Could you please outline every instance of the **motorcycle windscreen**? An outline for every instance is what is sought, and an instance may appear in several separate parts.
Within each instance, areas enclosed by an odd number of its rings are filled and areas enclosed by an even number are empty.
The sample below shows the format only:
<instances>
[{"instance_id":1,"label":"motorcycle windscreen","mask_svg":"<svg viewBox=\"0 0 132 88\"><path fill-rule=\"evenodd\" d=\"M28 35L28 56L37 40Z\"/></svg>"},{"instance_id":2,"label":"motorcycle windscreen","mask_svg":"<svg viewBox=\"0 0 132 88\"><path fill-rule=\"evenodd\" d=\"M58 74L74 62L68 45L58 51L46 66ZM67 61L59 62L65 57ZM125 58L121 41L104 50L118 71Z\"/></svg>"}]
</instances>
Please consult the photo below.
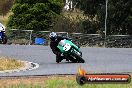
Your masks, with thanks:
<instances>
[{"instance_id":1,"label":"motorcycle windscreen","mask_svg":"<svg viewBox=\"0 0 132 88\"><path fill-rule=\"evenodd\" d=\"M64 53L63 47L65 44L65 40L61 40L58 45L57 48L61 51L59 52Z\"/></svg>"}]
</instances>

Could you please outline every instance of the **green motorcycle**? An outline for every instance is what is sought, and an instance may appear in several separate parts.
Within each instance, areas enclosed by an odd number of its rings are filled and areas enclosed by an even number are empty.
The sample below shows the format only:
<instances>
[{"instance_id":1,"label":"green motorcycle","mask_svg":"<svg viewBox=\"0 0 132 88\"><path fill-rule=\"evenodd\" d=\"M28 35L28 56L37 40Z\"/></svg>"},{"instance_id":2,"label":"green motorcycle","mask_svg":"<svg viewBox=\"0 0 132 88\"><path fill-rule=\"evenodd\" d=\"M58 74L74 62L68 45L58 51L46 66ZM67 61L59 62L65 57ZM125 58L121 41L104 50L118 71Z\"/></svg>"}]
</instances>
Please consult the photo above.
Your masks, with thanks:
<instances>
[{"instance_id":1,"label":"green motorcycle","mask_svg":"<svg viewBox=\"0 0 132 88\"><path fill-rule=\"evenodd\" d=\"M59 48L60 51L63 55L66 60L69 61L69 60L74 63L85 63L85 61L82 57L82 52L81 52L79 47L72 43L73 42L65 39L63 40L61 40L58 45L57 48Z\"/></svg>"}]
</instances>

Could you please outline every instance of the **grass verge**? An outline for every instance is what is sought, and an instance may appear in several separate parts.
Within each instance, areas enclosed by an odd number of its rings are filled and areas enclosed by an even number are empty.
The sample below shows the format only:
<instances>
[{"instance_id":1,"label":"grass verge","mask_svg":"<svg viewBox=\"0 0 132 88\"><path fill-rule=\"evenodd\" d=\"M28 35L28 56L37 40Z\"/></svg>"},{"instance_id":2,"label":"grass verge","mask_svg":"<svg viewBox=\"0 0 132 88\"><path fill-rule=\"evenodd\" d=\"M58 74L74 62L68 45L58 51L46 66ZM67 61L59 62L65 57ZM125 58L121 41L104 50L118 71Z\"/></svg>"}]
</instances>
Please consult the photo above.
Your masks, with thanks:
<instances>
[{"instance_id":1,"label":"grass verge","mask_svg":"<svg viewBox=\"0 0 132 88\"><path fill-rule=\"evenodd\" d=\"M18 60L13 59L15 58L4 57L0 57L0 71L8 70L17 69L24 66L24 63Z\"/></svg>"},{"instance_id":2,"label":"grass verge","mask_svg":"<svg viewBox=\"0 0 132 88\"><path fill-rule=\"evenodd\" d=\"M8 79L0 79L0 88L132 88L132 83L128 84L86 84L82 86L81 86L78 84L77 83L75 79L75 76L65 76L61 77L57 76L48 76L48 77L28 78L24 78Z\"/></svg>"}]
</instances>

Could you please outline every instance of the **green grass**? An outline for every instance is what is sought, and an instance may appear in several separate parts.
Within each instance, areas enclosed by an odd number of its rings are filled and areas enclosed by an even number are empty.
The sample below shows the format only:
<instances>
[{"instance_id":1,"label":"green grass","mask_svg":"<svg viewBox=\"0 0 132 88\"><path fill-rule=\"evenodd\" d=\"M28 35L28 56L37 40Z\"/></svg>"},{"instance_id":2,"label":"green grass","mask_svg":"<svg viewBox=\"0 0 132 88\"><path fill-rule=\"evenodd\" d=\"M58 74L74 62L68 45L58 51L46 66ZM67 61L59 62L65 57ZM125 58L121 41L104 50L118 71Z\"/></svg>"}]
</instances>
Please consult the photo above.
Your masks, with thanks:
<instances>
[{"instance_id":1,"label":"green grass","mask_svg":"<svg viewBox=\"0 0 132 88\"><path fill-rule=\"evenodd\" d=\"M29 84L31 85L22 84L18 84L18 85L6 86L3 87L6 88L45 88L39 85L37 85Z\"/></svg>"},{"instance_id":2,"label":"green grass","mask_svg":"<svg viewBox=\"0 0 132 88\"><path fill-rule=\"evenodd\" d=\"M49 80L46 82L47 88L132 88L132 84L85 84L82 86L78 84L77 84L75 80Z\"/></svg>"},{"instance_id":3,"label":"green grass","mask_svg":"<svg viewBox=\"0 0 132 88\"><path fill-rule=\"evenodd\" d=\"M63 79L59 79L55 78L56 79L49 79L51 80L47 79L46 81L42 81L42 84L35 84L35 82L31 84L23 84L23 83L12 85L8 86L10 85L7 86L4 86L4 88L132 88L132 83L128 84L85 84L81 86L82 85L76 84L78 83L74 80Z\"/></svg>"}]
</instances>

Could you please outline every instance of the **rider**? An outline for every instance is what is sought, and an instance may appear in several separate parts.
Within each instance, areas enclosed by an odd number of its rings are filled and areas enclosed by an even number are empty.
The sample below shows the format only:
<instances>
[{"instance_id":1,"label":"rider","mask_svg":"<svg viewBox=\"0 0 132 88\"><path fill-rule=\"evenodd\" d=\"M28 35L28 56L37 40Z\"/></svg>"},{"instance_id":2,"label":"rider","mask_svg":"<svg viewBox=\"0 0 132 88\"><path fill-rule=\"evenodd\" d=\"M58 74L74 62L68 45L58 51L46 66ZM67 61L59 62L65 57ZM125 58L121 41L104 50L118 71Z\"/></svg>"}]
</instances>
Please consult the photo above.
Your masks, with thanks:
<instances>
[{"instance_id":1,"label":"rider","mask_svg":"<svg viewBox=\"0 0 132 88\"><path fill-rule=\"evenodd\" d=\"M62 61L64 57L63 56L63 55L57 47L58 43L62 40L64 39L70 40L72 40L66 37L56 36L58 35L54 32L51 32L49 36L50 38L50 47L55 55L56 55L56 62L58 63Z\"/></svg>"},{"instance_id":2,"label":"rider","mask_svg":"<svg viewBox=\"0 0 132 88\"><path fill-rule=\"evenodd\" d=\"M0 22L0 32L6 33L5 32L6 27L2 24Z\"/></svg>"}]
</instances>

